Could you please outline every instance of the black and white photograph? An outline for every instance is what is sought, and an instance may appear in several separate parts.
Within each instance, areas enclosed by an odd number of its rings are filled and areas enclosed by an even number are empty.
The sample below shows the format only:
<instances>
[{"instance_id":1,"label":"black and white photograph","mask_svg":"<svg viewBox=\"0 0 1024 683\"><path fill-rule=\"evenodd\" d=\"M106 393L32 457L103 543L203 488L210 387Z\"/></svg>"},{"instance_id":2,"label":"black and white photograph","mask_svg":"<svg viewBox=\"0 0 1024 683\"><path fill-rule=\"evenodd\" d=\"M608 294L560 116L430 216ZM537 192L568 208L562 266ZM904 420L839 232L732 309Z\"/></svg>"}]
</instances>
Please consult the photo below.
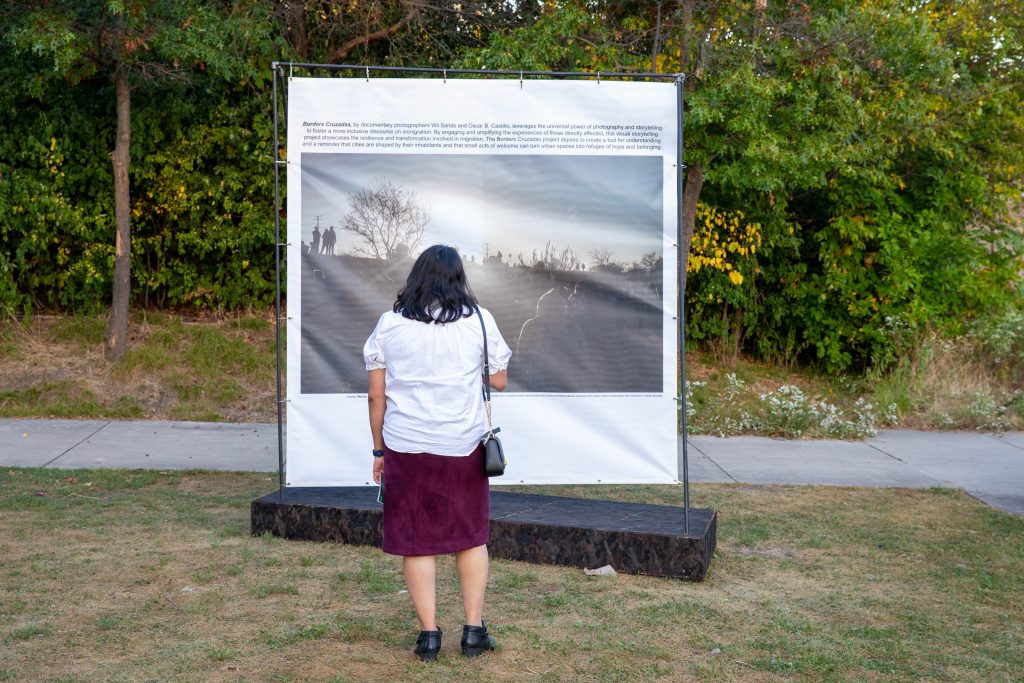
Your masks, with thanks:
<instances>
[{"instance_id":1,"label":"black and white photograph","mask_svg":"<svg viewBox=\"0 0 1024 683\"><path fill-rule=\"evenodd\" d=\"M427 246L443 242L460 250L470 284L480 303L491 311L512 351L508 391L526 393L655 393L663 391L663 160L656 156L304 153L302 157L301 220L301 394L347 394L367 391L362 346L381 314L392 306L414 259Z\"/></svg>"}]
</instances>

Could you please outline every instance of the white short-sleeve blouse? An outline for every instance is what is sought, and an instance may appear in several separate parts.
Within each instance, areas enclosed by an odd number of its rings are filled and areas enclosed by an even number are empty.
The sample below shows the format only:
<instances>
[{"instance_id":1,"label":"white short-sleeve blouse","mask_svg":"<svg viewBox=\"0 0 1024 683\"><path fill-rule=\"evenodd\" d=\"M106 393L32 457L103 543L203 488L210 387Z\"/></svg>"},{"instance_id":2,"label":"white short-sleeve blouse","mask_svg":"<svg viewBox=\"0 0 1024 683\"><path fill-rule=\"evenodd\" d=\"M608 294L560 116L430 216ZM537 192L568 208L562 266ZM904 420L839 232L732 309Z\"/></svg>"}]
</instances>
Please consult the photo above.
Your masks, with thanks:
<instances>
[{"instance_id":1,"label":"white short-sleeve blouse","mask_svg":"<svg viewBox=\"0 0 1024 683\"><path fill-rule=\"evenodd\" d=\"M483 338L479 319L475 314L447 323L425 323L403 317L399 312L385 312L364 346L364 359L367 370L385 369L386 409L383 428L384 442L391 450L414 453L422 452L450 456L468 456L480 442L486 428L482 394ZM492 315L486 309L480 308L486 329L490 370L493 374L506 369L512 353L499 331Z\"/></svg>"}]
</instances>

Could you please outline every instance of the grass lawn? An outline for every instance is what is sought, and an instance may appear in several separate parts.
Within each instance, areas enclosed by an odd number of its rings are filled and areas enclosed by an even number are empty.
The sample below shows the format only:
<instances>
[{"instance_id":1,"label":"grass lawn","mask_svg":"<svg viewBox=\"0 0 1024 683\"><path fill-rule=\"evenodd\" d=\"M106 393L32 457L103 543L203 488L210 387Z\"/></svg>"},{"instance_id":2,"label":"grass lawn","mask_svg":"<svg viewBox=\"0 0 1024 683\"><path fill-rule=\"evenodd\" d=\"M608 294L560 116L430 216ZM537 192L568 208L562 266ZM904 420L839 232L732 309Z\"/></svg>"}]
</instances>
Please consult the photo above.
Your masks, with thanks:
<instances>
[{"instance_id":1,"label":"grass lawn","mask_svg":"<svg viewBox=\"0 0 1024 683\"><path fill-rule=\"evenodd\" d=\"M1021 681L1024 673L1024 520L991 509L958 492L807 487L693 486L693 499L720 512L719 547L708 579L700 584L638 576L585 577L580 570L494 560L486 612L501 649L475 661L457 656L462 621L453 563L446 557L439 566L439 621L446 634L440 661L424 666L410 654L417 626L397 560L372 549L249 536L249 501L276 487L266 474L11 468L0 471L0 680L25 681L689 681ZM678 504L679 488L664 486L552 487L545 492Z\"/></svg>"}]
</instances>

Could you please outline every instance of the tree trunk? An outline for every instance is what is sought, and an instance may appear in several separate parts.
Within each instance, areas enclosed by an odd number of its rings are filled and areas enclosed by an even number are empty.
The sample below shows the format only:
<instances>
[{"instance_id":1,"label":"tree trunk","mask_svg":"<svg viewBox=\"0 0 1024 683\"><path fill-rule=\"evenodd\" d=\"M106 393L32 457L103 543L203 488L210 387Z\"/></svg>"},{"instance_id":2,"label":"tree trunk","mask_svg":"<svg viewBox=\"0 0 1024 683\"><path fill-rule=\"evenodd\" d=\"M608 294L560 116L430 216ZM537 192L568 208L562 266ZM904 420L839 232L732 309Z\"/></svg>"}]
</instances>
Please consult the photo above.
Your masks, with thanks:
<instances>
[{"instance_id":1,"label":"tree trunk","mask_svg":"<svg viewBox=\"0 0 1024 683\"><path fill-rule=\"evenodd\" d=\"M122 64L114 73L117 119L117 131L115 148L112 157L114 178L116 240L112 305L108 322L105 356L109 360L116 360L124 355L127 345L128 312L131 286L130 275L130 214L129 155L131 135L131 118L130 89L125 68Z\"/></svg>"},{"instance_id":2,"label":"tree trunk","mask_svg":"<svg viewBox=\"0 0 1024 683\"><path fill-rule=\"evenodd\" d=\"M767 0L756 0L754 5L755 15L755 20L753 34L753 43L757 43L761 34L764 25L765 17L765 13L767 5Z\"/></svg>"},{"instance_id":3,"label":"tree trunk","mask_svg":"<svg viewBox=\"0 0 1024 683\"><path fill-rule=\"evenodd\" d=\"M659 0L656 6L656 20L655 33L651 56L651 72L658 73L657 55L660 51L662 36L662 23L663 2Z\"/></svg>"},{"instance_id":4,"label":"tree trunk","mask_svg":"<svg viewBox=\"0 0 1024 683\"><path fill-rule=\"evenodd\" d=\"M300 2L294 2L284 4L284 17L287 29L287 37L301 61L309 61L309 45L307 25L305 16L306 8L306 3Z\"/></svg>"},{"instance_id":5,"label":"tree trunk","mask_svg":"<svg viewBox=\"0 0 1024 683\"><path fill-rule=\"evenodd\" d=\"M702 163L695 163L687 166L683 197L682 214L683 236L682 253L683 263L681 264L682 278L681 288L684 296L687 276L687 268L692 240L695 228L696 209L704 178L704 171ZM679 0L679 7L681 15L680 50L680 68L686 75L684 90L693 93L697 87L697 78L694 72L695 66L690 64L690 53L692 40L694 0Z\"/></svg>"},{"instance_id":6,"label":"tree trunk","mask_svg":"<svg viewBox=\"0 0 1024 683\"><path fill-rule=\"evenodd\" d=\"M740 350L742 338L742 330L743 310L740 306L733 311L732 332L732 361L735 362L738 358Z\"/></svg>"},{"instance_id":7,"label":"tree trunk","mask_svg":"<svg viewBox=\"0 0 1024 683\"><path fill-rule=\"evenodd\" d=\"M692 21L694 0L680 0L681 20L682 29L681 34L680 57L680 70L685 73L688 77L691 76L689 56L693 25Z\"/></svg>"},{"instance_id":8,"label":"tree trunk","mask_svg":"<svg viewBox=\"0 0 1024 683\"><path fill-rule=\"evenodd\" d=\"M688 263L691 244L695 229L695 214L704 178L704 172L702 163L695 163L687 167L683 198L682 214L683 232L682 257L684 261L681 265L683 281L682 286L684 293L686 284Z\"/></svg>"}]
</instances>

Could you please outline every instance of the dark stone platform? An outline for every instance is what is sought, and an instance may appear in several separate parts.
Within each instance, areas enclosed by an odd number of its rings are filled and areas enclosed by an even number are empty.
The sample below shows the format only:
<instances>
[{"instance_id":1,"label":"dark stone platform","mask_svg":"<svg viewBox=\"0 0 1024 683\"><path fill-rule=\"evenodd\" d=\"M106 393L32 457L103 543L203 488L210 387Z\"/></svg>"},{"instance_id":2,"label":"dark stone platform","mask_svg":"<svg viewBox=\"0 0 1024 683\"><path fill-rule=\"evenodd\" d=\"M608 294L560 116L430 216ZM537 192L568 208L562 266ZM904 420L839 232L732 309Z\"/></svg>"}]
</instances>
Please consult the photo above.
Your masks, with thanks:
<instances>
[{"instance_id":1,"label":"dark stone platform","mask_svg":"<svg viewBox=\"0 0 1024 683\"><path fill-rule=\"evenodd\" d=\"M489 550L493 557L529 562L587 568L611 565L618 572L701 580L706 576L716 544L717 516L713 509L689 509L689 533L684 533L684 510L677 507L507 492L492 490ZM268 531L283 538L380 546L382 505L376 502L376 487L289 487L254 500L251 505L251 530L254 536Z\"/></svg>"}]
</instances>

